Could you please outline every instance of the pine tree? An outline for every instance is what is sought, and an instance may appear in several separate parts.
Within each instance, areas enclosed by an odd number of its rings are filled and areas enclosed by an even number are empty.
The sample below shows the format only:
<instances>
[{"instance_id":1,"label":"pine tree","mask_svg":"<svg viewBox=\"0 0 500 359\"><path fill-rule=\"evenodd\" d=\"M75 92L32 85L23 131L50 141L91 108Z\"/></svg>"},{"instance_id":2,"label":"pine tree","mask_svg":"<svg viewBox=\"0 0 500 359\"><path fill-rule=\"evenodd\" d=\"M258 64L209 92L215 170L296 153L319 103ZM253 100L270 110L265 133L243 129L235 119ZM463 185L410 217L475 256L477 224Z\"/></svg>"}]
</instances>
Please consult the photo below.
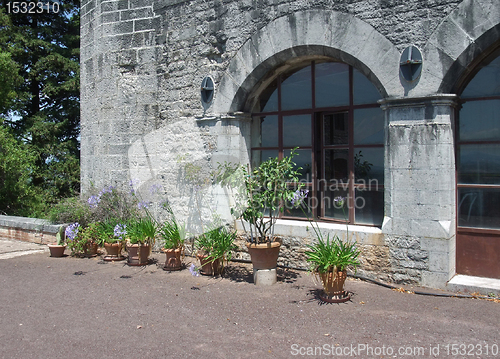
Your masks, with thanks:
<instances>
[{"instance_id":1,"label":"pine tree","mask_svg":"<svg viewBox=\"0 0 500 359\"><path fill-rule=\"evenodd\" d=\"M59 0L55 6L48 8L44 6L42 13L28 13L21 8L15 14L11 4L8 8L8 1L0 0L0 8L4 11L0 16L0 50L9 54L11 59L17 64L22 81L14 86L15 96L14 104L10 105L9 117L5 119L4 126L10 127L20 143L26 144L36 155L35 166L32 172L31 185L43 191L45 199L49 203L74 194L79 191L79 102L79 1L71 0Z\"/></svg>"}]
</instances>

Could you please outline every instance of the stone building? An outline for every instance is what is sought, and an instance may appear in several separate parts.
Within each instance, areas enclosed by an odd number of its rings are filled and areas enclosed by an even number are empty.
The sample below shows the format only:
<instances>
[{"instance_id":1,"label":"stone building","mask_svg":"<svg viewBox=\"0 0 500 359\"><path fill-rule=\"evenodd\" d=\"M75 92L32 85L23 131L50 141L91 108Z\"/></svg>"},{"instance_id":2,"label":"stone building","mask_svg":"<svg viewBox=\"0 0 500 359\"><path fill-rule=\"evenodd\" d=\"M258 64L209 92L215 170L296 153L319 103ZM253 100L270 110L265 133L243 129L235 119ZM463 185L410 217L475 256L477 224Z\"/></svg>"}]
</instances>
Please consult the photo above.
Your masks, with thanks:
<instances>
[{"instance_id":1,"label":"stone building","mask_svg":"<svg viewBox=\"0 0 500 359\"><path fill-rule=\"evenodd\" d=\"M161 184L165 194L187 221L194 221L195 195L186 183L186 164L197 170L198 181L221 161L256 164L269 157L287 155L293 147L299 147L296 161L303 169L303 180L310 190L310 203L323 231L345 235L347 217L349 233L361 246L363 253L362 273L375 278L442 288L457 274L500 279L500 35L500 6L497 0L210 0L81 0L81 177L83 194L103 185L136 181L136 189L145 194L153 182ZM275 229L284 239L281 263L303 267L303 246L313 239L308 222L296 211L287 211ZM227 210L222 190L211 188L205 194L219 211ZM335 207L332 199L340 195L348 198L346 212Z\"/></svg>"}]
</instances>

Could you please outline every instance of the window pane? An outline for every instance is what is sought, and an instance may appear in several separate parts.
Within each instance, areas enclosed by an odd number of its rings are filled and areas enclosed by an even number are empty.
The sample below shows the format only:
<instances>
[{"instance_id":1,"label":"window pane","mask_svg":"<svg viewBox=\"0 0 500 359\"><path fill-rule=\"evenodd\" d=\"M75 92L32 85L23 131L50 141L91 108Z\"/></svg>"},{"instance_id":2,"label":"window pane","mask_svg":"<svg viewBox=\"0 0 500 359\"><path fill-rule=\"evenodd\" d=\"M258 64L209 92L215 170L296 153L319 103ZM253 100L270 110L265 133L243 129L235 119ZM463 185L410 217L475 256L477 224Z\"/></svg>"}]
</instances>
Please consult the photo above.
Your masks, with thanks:
<instances>
[{"instance_id":1,"label":"window pane","mask_svg":"<svg viewBox=\"0 0 500 359\"><path fill-rule=\"evenodd\" d=\"M384 144L384 112L379 108L368 108L366 109L360 109L354 110L354 145L367 144Z\"/></svg>"},{"instance_id":2,"label":"window pane","mask_svg":"<svg viewBox=\"0 0 500 359\"><path fill-rule=\"evenodd\" d=\"M348 144L349 136L348 128L349 130L348 115L347 111L346 112L324 115L323 120L323 140L325 146L331 145Z\"/></svg>"},{"instance_id":3,"label":"window pane","mask_svg":"<svg viewBox=\"0 0 500 359\"><path fill-rule=\"evenodd\" d=\"M312 108L312 90L311 65L293 73L283 80L281 86L282 110L291 110Z\"/></svg>"},{"instance_id":4,"label":"window pane","mask_svg":"<svg viewBox=\"0 0 500 359\"><path fill-rule=\"evenodd\" d=\"M500 189L480 189L460 188L458 191L458 226L494 229L500 229Z\"/></svg>"},{"instance_id":5,"label":"window pane","mask_svg":"<svg viewBox=\"0 0 500 359\"><path fill-rule=\"evenodd\" d=\"M258 106L257 107L256 112L265 112L278 111L278 81L276 78L261 94L259 98Z\"/></svg>"},{"instance_id":6,"label":"window pane","mask_svg":"<svg viewBox=\"0 0 500 359\"><path fill-rule=\"evenodd\" d=\"M500 145L492 144L487 145L461 145L459 149L458 183L463 184L500 184Z\"/></svg>"},{"instance_id":7,"label":"window pane","mask_svg":"<svg viewBox=\"0 0 500 359\"><path fill-rule=\"evenodd\" d=\"M283 116L283 145L287 147L307 146L311 146L311 114L307 114L303 115Z\"/></svg>"},{"instance_id":8,"label":"window pane","mask_svg":"<svg viewBox=\"0 0 500 359\"><path fill-rule=\"evenodd\" d=\"M278 147L278 115L272 115L270 116L254 117L252 124L252 147Z\"/></svg>"},{"instance_id":9,"label":"window pane","mask_svg":"<svg viewBox=\"0 0 500 359\"><path fill-rule=\"evenodd\" d=\"M349 66L342 63L328 62L315 65L315 87L316 107L328 107L345 106L349 105Z\"/></svg>"},{"instance_id":10,"label":"window pane","mask_svg":"<svg viewBox=\"0 0 500 359\"><path fill-rule=\"evenodd\" d=\"M364 224L381 226L383 221L384 213L384 194L383 190L375 191L371 191L356 189L355 192L355 224Z\"/></svg>"},{"instance_id":11,"label":"window pane","mask_svg":"<svg viewBox=\"0 0 500 359\"><path fill-rule=\"evenodd\" d=\"M464 103L462 109L460 110L459 127L459 137L460 141L485 140L500 140L500 100L485 100L483 101L471 101Z\"/></svg>"},{"instance_id":12,"label":"window pane","mask_svg":"<svg viewBox=\"0 0 500 359\"><path fill-rule=\"evenodd\" d=\"M384 147L378 147L376 148L362 148L354 149L354 161L355 177L356 183L361 183L367 185L371 188L374 186L383 185L384 181Z\"/></svg>"},{"instance_id":13,"label":"window pane","mask_svg":"<svg viewBox=\"0 0 500 359\"><path fill-rule=\"evenodd\" d=\"M362 104L375 103L382 98L379 92L375 86L367 77L357 70L353 68L353 100L355 105Z\"/></svg>"},{"instance_id":14,"label":"window pane","mask_svg":"<svg viewBox=\"0 0 500 359\"><path fill-rule=\"evenodd\" d=\"M498 57L488 65L481 69L474 77L467 86L460 97L464 98L479 97L493 96L500 95L500 57Z\"/></svg>"},{"instance_id":15,"label":"window pane","mask_svg":"<svg viewBox=\"0 0 500 359\"><path fill-rule=\"evenodd\" d=\"M301 167L302 168L299 172L301 173L299 179L306 182L312 182L312 152L310 149L306 149L302 150L300 149L296 151L298 153L293 157L293 161L296 165L295 168ZM284 156L289 156L291 151L292 150L284 150Z\"/></svg>"},{"instance_id":16,"label":"window pane","mask_svg":"<svg viewBox=\"0 0 500 359\"><path fill-rule=\"evenodd\" d=\"M347 220L349 215L348 214L347 199L348 195L348 191L344 189L341 185L333 184L327 187L324 192L324 195L322 199L322 205L324 209L324 217L342 220ZM344 202L343 206L339 206L339 202L334 201L336 197L340 197L344 198Z\"/></svg>"},{"instance_id":17,"label":"window pane","mask_svg":"<svg viewBox=\"0 0 500 359\"><path fill-rule=\"evenodd\" d=\"M257 167L263 162L270 158L277 158L279 154L279 150L253 150L252 153L252 168L256 168Z\"/></svg>"},{"instance_id":18,"label":"window pane","mask_svg":"<svg viewBox=\"0 0 500 359\"><path fill-rule=\"evenodd\" d=\"M348 183L348 149L326 149L324 152L324 167L325 175L324 179L327 181L335 180L338 181L343 181L344 183Z\"/></svg>"}]
</instances>

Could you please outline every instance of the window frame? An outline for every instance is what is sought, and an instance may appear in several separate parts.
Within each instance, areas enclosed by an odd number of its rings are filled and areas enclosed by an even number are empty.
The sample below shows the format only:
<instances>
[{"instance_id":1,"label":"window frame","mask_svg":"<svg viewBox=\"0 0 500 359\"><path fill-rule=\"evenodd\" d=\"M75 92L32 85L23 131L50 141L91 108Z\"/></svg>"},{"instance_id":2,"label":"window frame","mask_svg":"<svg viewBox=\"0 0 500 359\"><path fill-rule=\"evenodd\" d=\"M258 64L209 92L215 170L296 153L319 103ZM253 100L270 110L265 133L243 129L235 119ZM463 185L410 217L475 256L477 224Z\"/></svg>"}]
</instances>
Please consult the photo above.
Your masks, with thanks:
<instances>
[{"instance_id":1,"label":"window frame","mask_svg":"<svg viewBox=\"0 0 500 359\"><path fill-rule=\"evenodd\" d=\"M293 148L283 144L283 117L296 115L311 114L311 146L303 146L298 149L311 149L311 178L309 182L302 182L320 202L319 206L313 207L313 217L321 221L341 223L356 224L367 226L380 227L382 223L376 224L355 223L355 191L369 187L364 184L355 182L354 159L355 150L362 148L384 148L386 144L354 144L354 111L359 109L380 108L379 103L370 103L354 104L354 67L342 62L336 62L348 66L349 101L347 105L328 107L316 107L316 74L315 67L317 62L313 60L306 66L298 67L296 71L311 65L311 78L312 104L310 108L289 110L282 110L282 96L281 85L284 74L279 74L276 79L277 83L278 110L265 112L251 112L252 120L267 116L278 116L278 146L251 146L252 164L254 151L277 150L279 159L283 158L284 152ZM329 149L348 149L348 199L346 215L346 220L325 216L325 209L323 203L325 191L320 188L320 180L325 177L324 168L325 159L324 152ZM345 111L348 115L348 144L336 145L323 145L323 124L325 115ZM286 215L282 213L279 218L305 220L304 217ZM377 184L377 190L384 192L384 184ZM285 79L292 75L287 72Z\"/></svg>"}]
</instances>

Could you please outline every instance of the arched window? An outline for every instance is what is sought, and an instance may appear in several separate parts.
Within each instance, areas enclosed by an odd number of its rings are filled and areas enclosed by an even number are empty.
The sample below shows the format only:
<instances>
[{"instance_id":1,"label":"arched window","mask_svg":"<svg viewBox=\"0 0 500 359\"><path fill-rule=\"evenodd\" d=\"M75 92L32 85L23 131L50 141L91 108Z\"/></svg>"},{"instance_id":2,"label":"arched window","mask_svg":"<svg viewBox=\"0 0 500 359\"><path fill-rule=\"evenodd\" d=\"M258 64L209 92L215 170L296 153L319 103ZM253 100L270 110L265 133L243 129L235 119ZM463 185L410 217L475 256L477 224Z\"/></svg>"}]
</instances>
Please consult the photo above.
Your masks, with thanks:
<instances>
[{"instance_id":1,"label":"arched window","mask_svg":"<svg viewBox=\"0 0 500 359\"><path fill-rule=\"evenodd\" d=\"M500 55L482 68L467 85L461 95L463 102L460 112L457 130L457 151L458 227L468 227L490 229L500 229L500 89Z\"/></svg>"},{"instance_id":2,"label":"arched window","mask_svg":"<svg viewBox=\"0 0 500 359\"><path fill-rule=\"evenodd\" d=\"M279 76L262 92L253 110L252 139L252 166L256 165L270 157L282 157L288 155L293 148L299 147L298 156L293 159L302 170L302 180L309 190L308 202L314 216L319 219L380 226L383 220L384 146L384 115L376 101L382 97L375 86L360 72L345 63L320 61L312 61ZM300 209L287 208L283 216L291 218L304 216ZM346 198L346 206L340 209L333 200L339 196Z\"/></svg>"}]
</instances>

